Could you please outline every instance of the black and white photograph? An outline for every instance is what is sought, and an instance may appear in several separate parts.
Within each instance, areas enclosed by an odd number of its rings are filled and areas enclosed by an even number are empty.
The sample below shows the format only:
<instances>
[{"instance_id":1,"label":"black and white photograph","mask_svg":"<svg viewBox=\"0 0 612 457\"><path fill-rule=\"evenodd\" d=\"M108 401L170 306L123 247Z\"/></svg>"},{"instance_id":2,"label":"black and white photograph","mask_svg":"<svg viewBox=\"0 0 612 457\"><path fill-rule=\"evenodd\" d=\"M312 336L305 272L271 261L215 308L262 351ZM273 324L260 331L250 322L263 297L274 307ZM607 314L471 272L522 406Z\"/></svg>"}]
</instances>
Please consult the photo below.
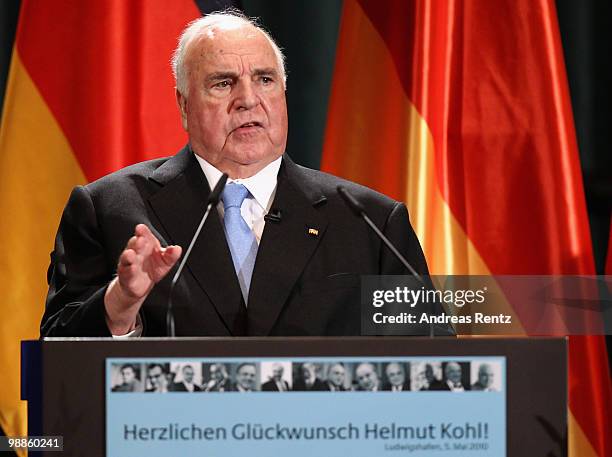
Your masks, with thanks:
<instances>
[{"instance_id":1,"label":"black and white photograph","mask_svg":"<svg viewBox=\"0 0 612 457\"><path fill-rule=\"evenodd\" d=\"M413 361L410 365L410 370L411 390L414 391L442 390L443 384L443 378L442 363L438 361Z\"/></svg>"},{"instance_id":2,"label":"black and white photograph","mask_svg":"<svg viewBox=\"0 0 612 457\"><path fill-rule=\"evenodd\" d=\"M410 391L410 362L403 362L391 361L393 362L383 363L383 376L382 391L388 391L397 392Z\"/></svg>"},{"instance_id":3,"label":"black and white photograph","mask_svg":"<svg viewBox=\"0 0 612 457\"><path fill-rule=\"evenodd\" d=\"M111 366L111 388L112 392L143 392L142 373L142 368L141 364L135 363L129 363L119 364L113 363Z\"/></svg>"},{"instance_id":4,"label":"black and white photograph","mask_svg":"<svg viewBox=\"0 0 612 457\"><path fill-rule=\"evenodd\" d=\"M433 389L430 385L429 390L460 392L470 390L470 366L469 362L461 362L450 361L442 363L443 378L442 383L435 384Z\"/></svg>"},{"instance_id":5,"label":"black and white photograph","mask_svg":"<svg viewBox=\"0 0 612 457\"><path fill-rule=\"evenodd\" d=\"M335 392L351 391L351 373L348 369L346 363L340 362L331 362L323 365L323 390Z\"/></svg>"},{"instance_id":6,"label":"black and white photograph","mask_svg":"<svg viewBox=\"0 0 612 457\"><path fill-rule=\"evenodd\" d=\"M291 362L279 361L274 362L263 362L260 364L261 370L261 390L268 392L284 392L292 390L292 366Z\"/></svg>"},{"instance_id":7,"label":"black and white photograph","mask_svg":"<svg viewBox=\"0 0 612 457\"><path fill-rule=\"evenodd\" d=\"M490 361L483 362L472 362L470 366L472 383L471 386L471 391L491 391L498 392L502 390L502 368L500 362Z\"/></svg>"},{"instance_id":8,"label":"black and white photograph","mask_svg":"<svg viewBox=\"0 0 612 457\"><path fill-rule=\"evenodd\" d=\"M354 363L353 366L353 390L355 391L374 392L382 390L382 369L380 363L365 361L366 362Z\"/></svg>"},{"instance_id":9,"label":"black and white photograph","mask_svg":"<svg viewBox=\"0 0 612 457\"><path fill-rule=\"evenodd\" d=\"M201 386L202 382L201 364L194 362L176 362L170 364L170 378L172 382L169 385L169 391L176 392L198 392L202 391Z\"/></svg>"},{"instance_id":10,"label":"black and white photograph","mask_svg":"<svg viewBox=\"0 0 612 457\"><path fill-rule=\"evenodd\" d=\"M293 391L323 391L327 390L322 379L322 363L304 362L306 363L297 363L293 365Z\"/></svg>"},{"instance_id":11,"label":"black and white photograph","mask_svg":"<svg viewBox=\"0 0 612 457\"><path fill-rule=\"evenodd\" d=\"M236 392L254 392L260 390L259 373L260 369L258 363L252 362L242 362L244 363L232 364L230 366L230 375L232 380L229 391Z\"/></svg>"},{"instance_id":12,"label":"black and white photograph","mask_svg":"<svg viewBox=\"0 0 612 457\"><path fill-rule=\"evenodd\" d=\"M229 374L228 364L224 363L203 363L201 366L202 380L203 378L202 389L205 392L223 392L231 390L231 382Z\"/></svg>"},{"instance_id":13,"label":"black and white photograph","mask_svg":"<svg viewBox=\"0 0 612 457\"><path fill-rule=\"evenodd\" d=\"M146 365L146 373L145 392L156 393L167 393L169 390L169 385L171 381L170 368L169 363L150 363Z\"/></svg>"}]
</instances>

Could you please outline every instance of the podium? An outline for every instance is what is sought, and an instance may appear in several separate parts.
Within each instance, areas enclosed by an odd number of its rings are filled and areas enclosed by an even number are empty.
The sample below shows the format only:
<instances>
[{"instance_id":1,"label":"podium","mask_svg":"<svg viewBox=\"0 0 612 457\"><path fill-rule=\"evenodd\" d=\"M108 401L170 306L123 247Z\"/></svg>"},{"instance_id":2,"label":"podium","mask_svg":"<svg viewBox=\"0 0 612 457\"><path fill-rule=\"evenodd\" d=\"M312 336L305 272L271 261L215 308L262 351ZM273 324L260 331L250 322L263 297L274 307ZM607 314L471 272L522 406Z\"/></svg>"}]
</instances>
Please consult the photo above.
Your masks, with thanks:
<instances>
[{"instance_id":1,"label":"podium","mask_svg":"<svg viewBox=\"0 0 612 457\"><path fill-rule=\"evenodd\" d=\"M505 455L461 446L501 446L507 456L567 455L567 346L564 338L405 338L399 337L293 338L148 338L125 340L74 338L54 338L22 342L22 399L28 401L28 432L30 436L63 436L64 453L33 452L29 455L100 456L120 457L113 440L122 435L113 433L118 417L131 415L136 410L144 420L160 412L161 398L169 408L179 408L165 413L171 425L180 421L169 417L203 401L207 407L199 409L198 424L234 414L236 402L248 402L237 415L244 424L230 427L222 445L226 455L240 455L232 447L251 449L250 456L268 454L266 445L289 451L275 455L302 455L300 449L321 445L330 452L310 455L342 455L336 451L357 444L339 433L351 429L335 428L332 440L330 427L350 424L362 448L369 446L383 454L409 446L446 446L447 455ZM153 381L148 375L155 359L168 366L186 364L196 369L201 392L165 394L147 393ZM303 444L283 436L260 440L244 435L251 426L266 431L266 409L274 409L277 433L287 423L298 424L312 407L317 410L321 439ZM256 366L258 379L252 384L258 392L239 394L231 392L206 391L215 361L224 363L230 376L238 376L240 364ZM114 392L119 363L131 362L139 367L140 394ZM313 375L322 377L314 384L307 379L302 392L263 392L262 384L283 367L289 390L307 378L310 365ZM334 367L344 372L342 392L314 392L314 386L332 381ZM399 366L406 381L405 392L383 392ZM485 389L478 382L496 365L495 388ZM449 380L458 367L463 386L454 391ZM467 441L446 427L465 427L469 435ZM130 425L124 425L123 438L129 440L138 438ZM155 442L148 441L146 456L156 455ZM418 435L417 426L430 427L427 438ZM482 435L481 424L488 426L491 419L491 436ZM176 373L169 373L169 383L177 382ZM160 455L190 455L186 454L160 451ZM202 441L202 449L216 444ZM399 405L410 405L400 409L383 405ZM494 424L502 424L500 430L493 432ZM491 406L478 406L482 402L491 402ZM179 445L199 446L192 442ZM373 383L377 387L365 393ZM483 390L495 391L488 396ZM204 452L199 455L219 455Z\"/></svg>"}]
</instances>

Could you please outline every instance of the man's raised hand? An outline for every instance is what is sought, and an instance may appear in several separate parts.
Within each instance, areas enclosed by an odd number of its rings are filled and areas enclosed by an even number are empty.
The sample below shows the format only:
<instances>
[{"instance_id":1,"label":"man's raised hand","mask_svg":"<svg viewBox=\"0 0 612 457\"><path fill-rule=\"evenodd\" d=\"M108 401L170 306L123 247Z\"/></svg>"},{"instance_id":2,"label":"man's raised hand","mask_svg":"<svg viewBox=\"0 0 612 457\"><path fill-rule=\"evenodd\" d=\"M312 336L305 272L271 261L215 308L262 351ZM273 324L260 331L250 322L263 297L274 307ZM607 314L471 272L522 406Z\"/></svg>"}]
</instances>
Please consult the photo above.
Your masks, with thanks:
<instances>
[{"instance_id":1,"label":"man's raised hand","mask_svg":"<svg viewBox=\"0 0 612 457\"><path fill-rule=\"evenodd\" d=\"M182 250L180 246L161 247L160 242L146 225L140 224L135 227L135 234L128 242L124 250L120 256L117 268L117 276L110 284L106 292L105 298L106 318L109 329L113 335L122 335L134 329L138 312L140 307L155 284L159 282L169 271L180 257Z\"/></svg>"}]
</instances>

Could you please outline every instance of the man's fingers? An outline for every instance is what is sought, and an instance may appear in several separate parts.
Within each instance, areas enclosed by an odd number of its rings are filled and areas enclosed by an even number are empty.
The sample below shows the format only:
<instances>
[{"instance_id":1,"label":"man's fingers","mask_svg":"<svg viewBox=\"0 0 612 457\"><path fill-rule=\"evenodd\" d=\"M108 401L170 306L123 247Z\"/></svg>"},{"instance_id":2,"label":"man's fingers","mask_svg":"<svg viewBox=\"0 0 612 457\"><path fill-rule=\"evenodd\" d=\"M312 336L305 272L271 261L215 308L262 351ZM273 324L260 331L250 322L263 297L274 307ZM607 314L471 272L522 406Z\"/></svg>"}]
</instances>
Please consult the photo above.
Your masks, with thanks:
<instances>
[{"instance_id":1,"label":"man's fingers","mask_svg":"<svg viewBox=\"0 0 612 457\"><path fill-rule=\"evenodd\" d=\"M139 255L147 258L159 244L157 240L151 233L147 226L143 224L137 224L135 231L135 236L131 237L126 245L126 249L132 249Z\"/></svg>"},{"instance_id":2,"label":"man's fingers","mask_svg":"<svg viewBox=\"0 0 612 457\"><path fill-rule=\"evenodd\" d=\"M144 236L148 234L146 233L151 233L150 229L144 224L137 224L135 228L135 235L138 236Z\"/></svg>"},{"instance_id":3,"label":"man's fingers","mask_svg":"<svg viewBox=\"0 0 612 457\"><path fill-rule=\"evenodd\" d=\"M137 259L137 255L133 249L128 249L124 250L119 259L119 264L118 262L119 267L127 268L131 266L135 263Z\"/></svg>"},{"instance_id":4,"label":"man's fingers","mask_svg":"<svg viewBox=\"0 0 612 457\"><path fill-rule=\"evenodd\" d=\"M172 245L155 251L155 258L159 265L157 266L168 268L172 267L176 261L180 258L182 251L181 247L179 246Z\"/></svg>"},{"instance_id":5,"label":"man's fingers","mask_svg":"<svg viewBox=\"0 0 612 457\"><path fill-rule=\"evenodd\" d=\"M160 245L159 241L151 231L145 224L138 224L135 229L135 232L137 236L141 236L143 237L155 247L159 247Z\"/></svg>"},{"instance_id":6,"label":"man's fingers","mask_svg":"<svg viewBox=\"0 0 612 457\"><path fill-rule=\"evenodd\" d=\"M137 236L132 236L128 241L126 245L125 249L134 249L136 245L138 238Z\"/></svg>"},{"instance_id":7,"label":"man's fingers","mask_svg":"<svg viewBox=\"0 0 612 457\"><path fill-rule=\"evenodd\" d=\"M142 236L135 236L129 239L127 246L126 244L126 249L131 249L135 251L136 253L140 253L143 249L145 247L146 241Z\"/></svg>"},{"instance_id":8,"label":"man's fingers","mask_svg":"<svg viewBox=\"0 0 612 457\"><path fill-rule=\"evenodd\" d=\"M173 246L169 246L161 251L162 259L166 265L171 267L181 256L182 252L182 247L175 245L171 245Z\"/></svg>"},{"instance_id":9,"label":"man's fingers","mask_svg":"<svg viewBox=\"0 0 612 457\"><path fill-rule=\"evenodd\" d=\"M181 256L182 250L179 246L170 246L162 248L159 241L148 227L143 224L138 224L135 228L135 235L128 242L124 251L120 257L118 267L118 274L121 279L122 285L126 285L134 281L139 281L143 280L155 283L162 279Z\"/></svg>"}]
</instances>

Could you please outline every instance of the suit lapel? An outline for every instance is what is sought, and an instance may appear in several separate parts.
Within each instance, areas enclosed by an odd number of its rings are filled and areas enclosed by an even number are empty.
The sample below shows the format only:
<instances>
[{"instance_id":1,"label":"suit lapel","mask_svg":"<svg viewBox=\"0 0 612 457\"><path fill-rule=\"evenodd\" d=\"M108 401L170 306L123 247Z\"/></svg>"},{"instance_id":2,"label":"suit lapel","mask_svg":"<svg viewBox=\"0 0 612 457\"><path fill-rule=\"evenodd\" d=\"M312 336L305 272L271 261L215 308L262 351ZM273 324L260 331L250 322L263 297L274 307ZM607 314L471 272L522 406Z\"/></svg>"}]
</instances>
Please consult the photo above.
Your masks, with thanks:
<instances>
[{"instance_id":1,"label":"suit lapel","mask_svg":"<svg viewBox=\"0 0 612 457\"><path fill-rule=\"evenodd\" d=\"M181 246L185 252L201 219L210 190L207 180L192 152L187 147L170 159L149 177L163 186L149 199L149 203L170 237L173 243ZM245 333L244 306L241 293L218 212L213 208L191 253L186 265L189 270L215 307L217 312L231 334L238 335ZM190 306L198 306L198 303L189 303Z\"/></svg>"},{"instance_id":2,"label":"suit lapel","mask_svg":"<svg viewBox=\"0 0 612 457\"><path fill-rule=\"evenodd\" d=\"M314 207L326 200L316 186L309 181L301 169L285 155L279 173L275 199L271 208L280 211L282 217L280 222L267 221L260 243L249 294L248 313L248 335L265 335L269 334L293 288L324 234L328 220Z\"/></svg>"}]
</instances>

